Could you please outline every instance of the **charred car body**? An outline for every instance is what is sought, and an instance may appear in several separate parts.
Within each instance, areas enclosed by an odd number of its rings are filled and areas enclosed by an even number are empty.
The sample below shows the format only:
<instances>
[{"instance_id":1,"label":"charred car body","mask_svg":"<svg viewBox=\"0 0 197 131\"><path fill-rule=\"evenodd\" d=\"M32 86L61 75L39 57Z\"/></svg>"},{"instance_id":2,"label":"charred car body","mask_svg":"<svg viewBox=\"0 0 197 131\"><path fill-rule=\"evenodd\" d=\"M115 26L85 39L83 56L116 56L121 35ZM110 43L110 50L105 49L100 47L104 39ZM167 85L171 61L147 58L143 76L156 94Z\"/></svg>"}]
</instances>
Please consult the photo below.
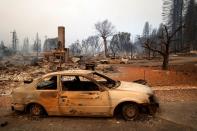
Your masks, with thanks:
<instances>
[{"instance_id":1,"label":"charred car body","mask_svg":"<svg viewBox=\"0 0 197 131\"><path fill-rule=\"evenodd\" d=\"M46 112L48 115L83 116L105 116L110 117L117 113L121 113L123 117L127 120L131 120L137 117L141 108L146 108L150 113L154 113L158 107L158 103L156 101L152 90L148 86L135 83L132 82L116 81L106 76L101 74L94 71L82 70L70 70L66 71L55 72L47 74L40 78L35 79L32 83L24 84L24 86L16 88L12 93L12 109L22 111L29 111L33 115L41 115Z\"/></svg>"}]
</instances>

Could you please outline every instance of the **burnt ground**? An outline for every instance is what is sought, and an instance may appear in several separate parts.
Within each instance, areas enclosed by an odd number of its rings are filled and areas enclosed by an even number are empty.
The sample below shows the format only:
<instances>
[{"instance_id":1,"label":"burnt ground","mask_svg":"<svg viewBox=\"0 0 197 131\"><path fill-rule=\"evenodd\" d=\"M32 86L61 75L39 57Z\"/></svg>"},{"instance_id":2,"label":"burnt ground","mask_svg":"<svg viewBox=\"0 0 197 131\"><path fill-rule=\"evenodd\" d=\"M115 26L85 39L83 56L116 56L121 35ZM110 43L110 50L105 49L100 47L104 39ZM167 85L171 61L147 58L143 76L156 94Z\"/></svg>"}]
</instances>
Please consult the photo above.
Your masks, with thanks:
<instances>
[{"instance_id":1,"label":"burnt ground","mask_svg":"<svg viewBox=\"0 0 197 131\"><path fill-rule=\"evenodd\" d=\"M146 66L128 65L130 64L124 65L112 65L120 72L118 72L114 74L110 74L114 79L128 81L132 81L140 79L145 79L148 83L149 85L153 87L160 86L182 86L186 87L197 86L197 59L195 63L187 63L180 65L171 65L167 71L159 69L161 68L157 66Z\"/></svg>"},{"instance_id":2,"label":"burnt ground","mask_svg":"<svg viewBox=\"0 0 197 131\"><path fill-rule=\"evenodd\" d=\"M189 130L196 130L196 129L183 125L178 124L168 120L166 120L162 118L147 118L146 120L136 121L127 122L125 121L108 118L89 118L69 117L52 117L37 119L32 120L25 117L21 118L10 117L6 119L9 121L9 122L7 126L1 128L2 131L7 130L21 130L25 131L44 130L49 131L69 130L67 131L74 130L79 131L84 130L89 131L96 130L94 131L105 130L103 131L108 130L110 131L115 130L129 131L127 130L151 130L149 131L156 130L161 130L165 131L174 130L182 131Z\"/></svg>"},{"instance_id":3,"label":"burnt ground","mask_svg":"<svg viewBox=\"0 0 197 131\"><path fill-rule=\"evenodd\" d=\"M154 60L149 61L145 60L137 60L130 64L125 65L123 64L119 65L115 64L111 65L114 69L118 70L116 72L110 71L105 73L107 74L115 79L128 81L132 81L140 79L145 79L154 91L159 100L160 104L160 110L154 117L146 115L142 115L136 120L127 122L121 119L113 118L100 118L78 117L55 117L33 118L25 114L20 114L11 112L10 107L10 98L8 97L9 91L4 93L0 97L0 124L7 122L9 123L5 126L0 128L0 130L57 130L127 130L174 130L197 130L197 86L197 61L196 57L189 58L187 57L176 57L171 59L169 71L162 71L159 66L161 62ZM38 67L30 67L33 69L27 69L27 71L19 71L15 73L19 74L29 72L34 70L33 76L38 74L42 74L48 72L42 69L38 69ZM20 78L19 80L7 81L3 81L1 84L4 88L11 87L15 88L20 82ZM4 69L5 74L11 73L14 71L6 72Z\"/></svg>"}]
</instances>

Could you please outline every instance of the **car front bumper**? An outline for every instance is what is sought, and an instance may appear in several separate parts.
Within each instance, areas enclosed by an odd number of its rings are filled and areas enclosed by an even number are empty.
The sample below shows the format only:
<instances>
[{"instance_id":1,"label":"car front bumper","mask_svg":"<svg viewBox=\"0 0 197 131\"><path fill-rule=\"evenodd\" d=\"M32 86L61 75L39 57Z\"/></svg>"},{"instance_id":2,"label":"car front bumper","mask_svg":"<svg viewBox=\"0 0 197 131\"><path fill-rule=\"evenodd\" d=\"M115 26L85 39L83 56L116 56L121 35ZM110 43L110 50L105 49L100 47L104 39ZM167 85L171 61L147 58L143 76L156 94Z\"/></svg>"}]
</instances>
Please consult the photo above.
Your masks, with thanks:
<instances>
[{"instance_id":1,"label":"car front bumper","mask_svg":"<svg viewBox=\"0 0 197 131\"><path fill-rule=\"evenodd\" d=\"M149 100L150 102L148 106L149 112L150 114L154 114L158 111L159 107L159 103L157 99L154 95L153 95L149 97Z\"/></svg>"}]
</instances>

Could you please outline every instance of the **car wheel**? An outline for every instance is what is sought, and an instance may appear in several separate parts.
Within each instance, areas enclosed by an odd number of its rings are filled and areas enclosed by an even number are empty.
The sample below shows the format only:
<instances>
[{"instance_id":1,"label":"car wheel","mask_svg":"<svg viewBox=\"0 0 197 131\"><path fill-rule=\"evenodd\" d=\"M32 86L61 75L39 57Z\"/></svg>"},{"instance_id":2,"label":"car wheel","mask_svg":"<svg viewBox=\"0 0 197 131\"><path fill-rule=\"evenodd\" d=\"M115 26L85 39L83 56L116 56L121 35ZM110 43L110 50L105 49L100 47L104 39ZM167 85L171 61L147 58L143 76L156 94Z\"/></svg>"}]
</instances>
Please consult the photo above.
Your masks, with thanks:
<instances>
[{"instance_id":1,"label":"car wheel","mask_svg":"<svg viewBox=\"0 0 197 131\"><path fill-rule=\"evenodd\" d=\"M30 114L33 116L39 116L43 115L44 111L42 107L43 106L41 106L37 104L34 104L30 106Z\"/></svg>"},{"instance_id":2,"label":"car wheel","mask_svg":"<svg viewBox=\"0 0 197 131\"><path fill-rule=\"evenodd\" d=\"M124 106L123 104L122 111L122 115L124 119L129 121L133 120L137 118L139 114L139 110L137 105L135 104L125 104Z\"/></svg>"}]
</instances>

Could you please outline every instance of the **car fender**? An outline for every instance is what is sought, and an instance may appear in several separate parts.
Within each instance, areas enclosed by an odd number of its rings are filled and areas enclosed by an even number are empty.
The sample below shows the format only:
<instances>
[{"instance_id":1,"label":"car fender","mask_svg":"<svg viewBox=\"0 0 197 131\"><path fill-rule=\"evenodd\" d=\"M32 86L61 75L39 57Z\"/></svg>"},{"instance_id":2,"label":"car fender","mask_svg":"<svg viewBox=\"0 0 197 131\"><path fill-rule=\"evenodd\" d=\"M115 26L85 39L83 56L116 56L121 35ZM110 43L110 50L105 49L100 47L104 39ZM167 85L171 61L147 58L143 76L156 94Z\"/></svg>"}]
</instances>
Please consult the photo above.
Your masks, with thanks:
<instances>
[{"instance_id":1,"label":"car fender","mask_svg":"<svg viewBox=\"0 0 197 131\"><path fill-rule=\"evenodd\" d=\"M37 101L32 101L34 100L26 102L25 107L25 111L27 111L28 106L32 104L37 104L43 107L46 112L47 113L48 113L47 108L44 106L45 105Z\"/></svg>"},{"instance_id":2,"label":"car fender","mask_svg":"<svg viewBox=\"0 0 197 131\"><path fill-rule=\"evenodd\" d=\"M131 97L127 97L122 99L121 99L114 103L112 102L113 105L112 106L111 114L113 115L114 111L115 111L116 107L122 103L126 102L130 102L135 103L140 105L141 104L149 103L149 102L148 98L145 97L141 98L137 97L129 98Z\"/></svg>"}]
</instances>

